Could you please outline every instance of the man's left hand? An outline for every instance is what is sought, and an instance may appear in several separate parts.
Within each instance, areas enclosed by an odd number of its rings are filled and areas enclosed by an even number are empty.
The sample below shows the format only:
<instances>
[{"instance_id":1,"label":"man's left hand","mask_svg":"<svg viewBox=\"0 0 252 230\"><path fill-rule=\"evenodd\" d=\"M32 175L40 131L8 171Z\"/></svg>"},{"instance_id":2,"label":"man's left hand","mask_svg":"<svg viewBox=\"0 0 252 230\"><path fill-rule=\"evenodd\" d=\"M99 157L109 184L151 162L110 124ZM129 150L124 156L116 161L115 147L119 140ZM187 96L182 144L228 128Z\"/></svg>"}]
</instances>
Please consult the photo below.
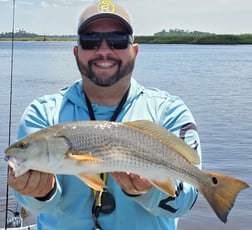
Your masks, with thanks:
<instances>
[{"instance_id":1,"label":"man's left hand","mask_svg":"<svg viewBox=\"0 0 252 230\"><path fill-rule=\"evenodd\" d=\"M153 185L146 179L142 177L135 174L120 172L113 172L115 173L111 173L111 174L123 190L126 193L130 195L141 195L146 193L150 191L153 187Z\"/></svg>"}]
</instances>

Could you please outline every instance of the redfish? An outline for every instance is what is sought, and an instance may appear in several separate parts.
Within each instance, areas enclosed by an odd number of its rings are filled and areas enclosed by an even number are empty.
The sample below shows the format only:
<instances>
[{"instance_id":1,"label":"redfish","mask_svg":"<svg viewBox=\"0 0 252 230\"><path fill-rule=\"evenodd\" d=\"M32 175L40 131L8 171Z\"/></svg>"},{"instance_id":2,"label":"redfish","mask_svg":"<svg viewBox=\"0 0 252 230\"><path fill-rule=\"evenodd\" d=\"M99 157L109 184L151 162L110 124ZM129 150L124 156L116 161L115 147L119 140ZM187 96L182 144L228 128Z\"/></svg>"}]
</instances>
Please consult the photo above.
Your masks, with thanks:
<instances>
[{"instance_id":1,"label":"redfish","mask_svg":"<svg viewBox=\"0 0 252 230\"><path fill-rule=\"evenodd\" d=\"M16 178L29 170L35 170L49 173L75 175L90 187L101 192L106 186L104 182L97 174L107 172L130 172L141 176L149 180L155 187L171 196L176 197L176 192L175 179L188 183L195 187L206 199L217 215L223 222L227 223L227 216L234 204L236 197L240 191L248 187L248 184L238 179L218 173L201 171L197 166L200 162L198 154L182 140L164 128L150 121L141 120L130 122L86 121L71 122L55 125L36 132L20 140L13 144L5 150L6 155L5 158L8 162L9 166L13 168Z\"/></svg>"}]
</instances>

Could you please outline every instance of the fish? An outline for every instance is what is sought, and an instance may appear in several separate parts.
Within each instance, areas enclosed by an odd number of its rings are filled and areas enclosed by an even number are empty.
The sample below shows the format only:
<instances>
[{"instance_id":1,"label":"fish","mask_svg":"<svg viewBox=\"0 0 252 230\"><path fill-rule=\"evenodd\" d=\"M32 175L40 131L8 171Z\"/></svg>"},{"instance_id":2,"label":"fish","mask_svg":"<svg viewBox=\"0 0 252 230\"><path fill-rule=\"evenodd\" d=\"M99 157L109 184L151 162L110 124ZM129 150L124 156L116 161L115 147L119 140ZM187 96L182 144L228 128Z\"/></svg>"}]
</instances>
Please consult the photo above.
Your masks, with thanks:
<instances>
[{"instance_id":1,"label":"fish","mask_svg":"<svg viewBox=\"0 0 252 230\"><path fill-rule=\"evenodd\" d=\"M102 191L106 186L105 182L99 177L99 173L124 172L128 172L136 174L148 180L158 189L173 197L177 196L176 192L175 179L192 185L203 195L221 221L226 223L228 214L232 208L237 196L240 191L249 187L247 183L236 178L215 172L206 172L200 169L200 158L196 151L186 144L183 140L172 133L165 128L151 121L143 120L123 122L99 121L77 121L58 124L44 128L25 137L9 146L5 151L5 159L14 172L16 177L20 176L29 170L35 170L48 173L67 175L74 175L81 179L86 185L95 190Z\"/></svg>"}]
</instances>

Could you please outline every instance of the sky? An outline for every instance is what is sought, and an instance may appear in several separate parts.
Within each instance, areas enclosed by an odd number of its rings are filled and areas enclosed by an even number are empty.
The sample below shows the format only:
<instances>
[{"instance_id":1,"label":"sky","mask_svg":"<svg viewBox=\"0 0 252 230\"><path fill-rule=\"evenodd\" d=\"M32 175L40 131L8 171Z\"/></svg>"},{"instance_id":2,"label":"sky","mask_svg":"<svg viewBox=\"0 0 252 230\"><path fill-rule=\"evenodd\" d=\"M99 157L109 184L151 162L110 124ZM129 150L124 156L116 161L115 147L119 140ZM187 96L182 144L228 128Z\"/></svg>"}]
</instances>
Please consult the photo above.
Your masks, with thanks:
<instances>
[{"instance_id":1,"label":"sky","mask_svg":"<svg viewBox=\"0 0 252 230\"><path fill-rule=\"evenodd\" d=\"M199 31L220 34L241 34L248 33L252 34L252 0L113 0L119 3L127 9L131 16L133 22L134 32L135 35L152 35L163 30L169 31L169 29L180 29L190 31ZM16 0L16 5L14 19L15 30L24 29L26 32L49 35L72 35L76 34L78 17L83 8L97 0ZM0 32L8 32L12 31L13 6L13 0L0 0Z\"/></svg>"}]
</instances>

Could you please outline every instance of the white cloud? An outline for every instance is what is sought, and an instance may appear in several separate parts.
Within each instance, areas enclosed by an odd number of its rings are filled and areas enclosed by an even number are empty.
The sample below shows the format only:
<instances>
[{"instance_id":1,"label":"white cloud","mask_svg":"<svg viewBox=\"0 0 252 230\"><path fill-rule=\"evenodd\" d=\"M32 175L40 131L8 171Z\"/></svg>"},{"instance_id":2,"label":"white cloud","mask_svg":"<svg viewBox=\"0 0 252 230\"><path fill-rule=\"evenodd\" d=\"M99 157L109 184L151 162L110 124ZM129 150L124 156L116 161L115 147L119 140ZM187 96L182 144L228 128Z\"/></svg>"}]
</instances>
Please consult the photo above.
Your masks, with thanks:
<instances>
[{"instance_id":1,"label":"white cloud","mask_svg":"<svg viewBox=\"0 0 252 230\"><path fill-rule=\"evenodd\" d=\"M90 3L95 1L93 0L94 1L82 0L42 0L41 2L41 6L45 8L52 7L56 8L57 7L67 7L81 4L86 3Z\"/></svg>"},{"instance_id":2,"label":"white cloud","mask_svg":"<svg viewBox=\"0 0 252 230\"><path fill-rule=\"evenodd\" d=\"M63 0L57 0L47 1L45 0L41 2L41 6L45 8L52 7L56 8L59 7L67 7L72 5L73 3L73 1Z\"/></svg>"}]
</instances>

